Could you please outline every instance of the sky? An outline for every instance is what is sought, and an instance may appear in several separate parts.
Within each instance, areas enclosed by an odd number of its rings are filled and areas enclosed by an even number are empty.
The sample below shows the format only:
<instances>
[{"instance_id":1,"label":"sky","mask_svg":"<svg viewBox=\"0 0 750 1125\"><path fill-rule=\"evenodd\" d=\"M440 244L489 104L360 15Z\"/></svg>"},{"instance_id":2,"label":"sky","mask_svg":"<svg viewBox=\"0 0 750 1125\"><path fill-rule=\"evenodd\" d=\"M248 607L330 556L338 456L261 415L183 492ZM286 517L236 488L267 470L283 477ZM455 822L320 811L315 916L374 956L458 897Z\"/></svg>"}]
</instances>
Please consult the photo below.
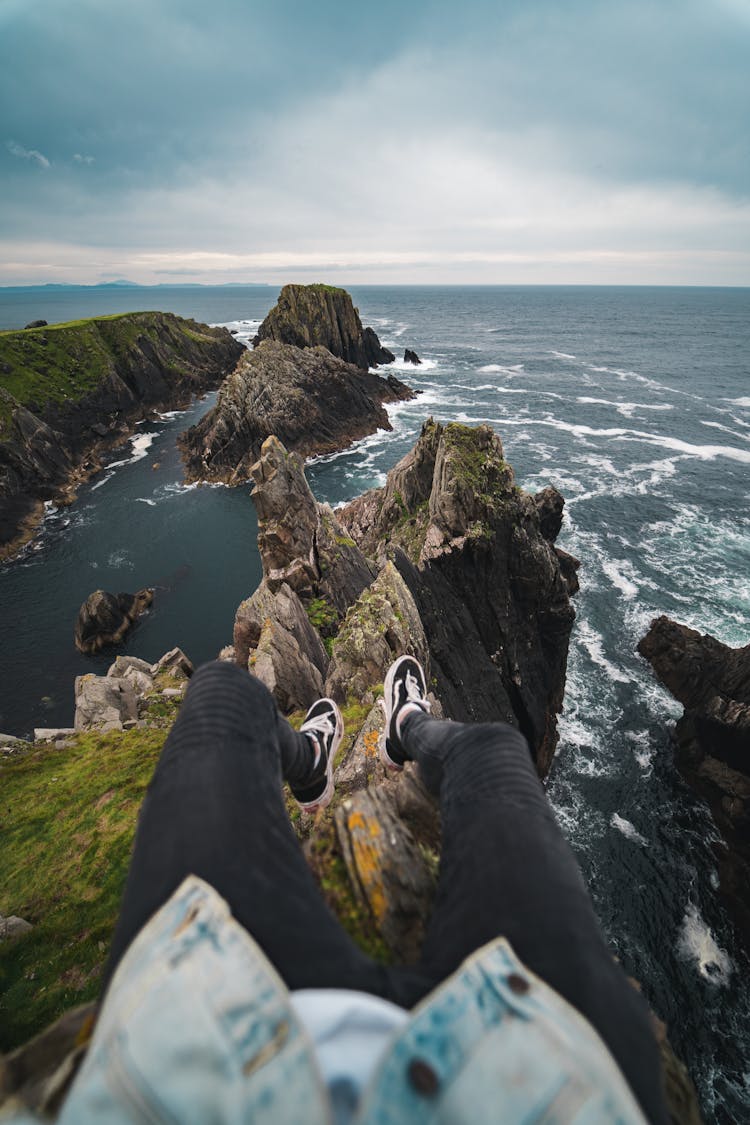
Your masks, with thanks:
<instances>
[{"instance_id":1,"label":"sky","mask_svg":"<svg viewBox=\"0 0 750 1125\"><path fill-rule=\"evenodd\" d=\"M750 0L377 0L127 0L0 0L0 285L128 280L142 283L327 281L342 284L639 284L750 285Z\"/></svg>"}]
</instances>

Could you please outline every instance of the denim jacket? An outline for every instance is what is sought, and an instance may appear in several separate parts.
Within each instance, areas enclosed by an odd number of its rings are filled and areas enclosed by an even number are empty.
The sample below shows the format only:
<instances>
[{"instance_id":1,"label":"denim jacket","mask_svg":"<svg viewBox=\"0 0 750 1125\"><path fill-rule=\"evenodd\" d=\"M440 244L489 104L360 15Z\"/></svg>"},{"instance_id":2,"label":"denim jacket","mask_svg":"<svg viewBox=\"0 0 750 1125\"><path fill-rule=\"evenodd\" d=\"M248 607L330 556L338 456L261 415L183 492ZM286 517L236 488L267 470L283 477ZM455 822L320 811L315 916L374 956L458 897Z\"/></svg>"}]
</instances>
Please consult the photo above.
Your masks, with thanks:
<instances>
[{"instance_id":1,"label":"denim jacket","mask_svg":"<svg viewBox=\"0 0 750 1125\"><path fill-rule=\"evenodd\" d=\"M309 1038L294 1014L285 985L248 933L232 917L227 905L208 884L191 875L139 933L115 973L87 1055L58 1119L60 1125L92 1125L96 1123L175 1123L238 1122L269 1125L330 1123L330 1108ZM408 1022L395 1034L360 1104L357 1121L368 1125L541 1122L586 1125L645 1121L615 1062L588 1022L555 992L526 969L503 938L480 949L411 1012Z\"/></svg>"}]
</instances>

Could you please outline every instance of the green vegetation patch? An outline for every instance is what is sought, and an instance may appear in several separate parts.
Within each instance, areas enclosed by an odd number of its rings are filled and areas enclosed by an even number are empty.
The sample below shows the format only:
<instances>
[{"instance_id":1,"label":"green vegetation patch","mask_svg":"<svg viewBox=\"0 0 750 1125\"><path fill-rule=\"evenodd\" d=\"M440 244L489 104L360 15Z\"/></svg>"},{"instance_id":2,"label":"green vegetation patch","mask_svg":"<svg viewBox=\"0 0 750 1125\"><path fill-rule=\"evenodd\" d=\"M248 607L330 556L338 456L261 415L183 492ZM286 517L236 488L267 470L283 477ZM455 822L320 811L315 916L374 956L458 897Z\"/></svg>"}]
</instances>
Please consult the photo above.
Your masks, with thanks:
<instances>
[{"instance_id":1,"label":"green vegetation patch","mask_svg":"<svg viewBox=\"0 0 750 1125\"><path fill-rule=\"evenodd\" d=\"M513 471L500 455L483 440L483 431L457 423L449 423L444 429L444 439L447 453L451 457L453 470L457 481L466 486L489 507L495 507L513 488Z\"/></svg>"},{"instance_id":2,"label":"green vegetation patch","mask_svg":"<svg viewBox=\"0 0 750 1125\"><path fill-rule=\"evenodd\" d=\"M171 314L156 312L118 314L69 322L33 329L0 332L0 386L18 402L34 411L41 410L48 403L62 404L80 399L93 390L115 369L117 360L126 358L142 336L163 347L166 338L174 347L174 359L178 360L180 340L207 341L215 335L193 321L185 321ZM0 426L9 413L9 404L0 397Z\"/></svg>"},{"instance_id":3,"label":"green vegetation patch","mask_svg":"<svg viewBox=\"0 0 750 1125\"><path fill-rule=\"evenodd\" d=\"M22 916L35 927L27 935L0 944L0 1050L8 1050L28 1039L69 1008L97 997L126 876L138 811L167 733L159 729L106 733L88 732L78 735L68 749L35 748L0 761L1 914Z\"/></svg>"}]
</instances>

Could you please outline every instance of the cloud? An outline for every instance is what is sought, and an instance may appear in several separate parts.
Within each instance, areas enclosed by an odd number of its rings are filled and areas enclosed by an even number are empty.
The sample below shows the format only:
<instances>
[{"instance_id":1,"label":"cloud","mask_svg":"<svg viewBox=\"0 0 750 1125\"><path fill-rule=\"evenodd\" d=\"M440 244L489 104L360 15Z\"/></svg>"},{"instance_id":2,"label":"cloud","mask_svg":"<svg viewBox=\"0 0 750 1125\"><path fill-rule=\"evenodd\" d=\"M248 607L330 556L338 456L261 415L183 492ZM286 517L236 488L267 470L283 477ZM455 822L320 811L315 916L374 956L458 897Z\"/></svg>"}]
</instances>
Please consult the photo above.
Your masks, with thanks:
<instances>
[{"instance_id":1,"label":"cloud","mask_svg":"<svg viewBox=\"0 0 750 1125\"><path fill-rule=\"evenodd\" d=\"M27 159L54 165L54 175L29 177L19 162L5 161L0 232L15 262L27 257L31 271L75 261L135 277L154 280L159 270L192 270L194 278L265 279L266 271L333 269L340 281L347 270L382 280L622 280L750 283L749 157L745 109L750 98L750 27L746 0L631 0L624 7L587 1L466 0L459 11L447 0L381 0L377 6L345 5L338 0L216 0L210 11L201 0L131 0L126 21L99 0L9 0L0 6L0 29L8 60L0 72L0 135L32 137L43 152L21 151Z\"/></svg>"},{"instance_id":2,"label":"cloud","mask_svg":"<svg viewBox=\"0 0 750 1125\"><path fill-rule=\"evenodd\" d=\"M8 151L15 157L32 161L42 168L47 169L51 168L51 163L47 157L37 150L29 150L16 143L15 141L9 140L6 144Z\"/></svg>"}]
</instances>

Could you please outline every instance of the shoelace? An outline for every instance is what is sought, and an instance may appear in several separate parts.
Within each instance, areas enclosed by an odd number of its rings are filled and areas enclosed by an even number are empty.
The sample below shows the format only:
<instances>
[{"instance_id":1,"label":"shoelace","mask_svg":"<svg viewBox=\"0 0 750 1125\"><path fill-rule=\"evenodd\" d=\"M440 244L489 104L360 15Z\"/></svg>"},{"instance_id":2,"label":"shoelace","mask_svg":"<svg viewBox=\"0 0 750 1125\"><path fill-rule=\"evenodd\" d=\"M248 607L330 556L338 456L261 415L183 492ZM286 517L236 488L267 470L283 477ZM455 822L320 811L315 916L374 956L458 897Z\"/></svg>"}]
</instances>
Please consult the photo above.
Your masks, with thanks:
<instances>
[{"instance_id":1,"label":"shoelace","mask_svg":"<svg viewBox=\"0 0 750 1125\"><path fill-rule=\"evenodd\" d=\"M409 702L418 704L422 709L428 712L431 710L431 703L422 693L422 688L418 678L408 671L404 679L404 684L406 697L403 702L404 704Z\"/></svg>"},{"instance_id":2,"label":"shoelace","mask_svg":"<svg viewBox=\"0 0 750 1125\"><path fill-rule=\"evenodd\" d=\"M314 766L318 765L324 744L327 752L329 748L329 740L335 732L335 724L329 714L322 713L305 722L301 728L302 733L322 736L322 740L317 738L315 740L317 744L317 751Z\"/></svg>"}]
</instances>

